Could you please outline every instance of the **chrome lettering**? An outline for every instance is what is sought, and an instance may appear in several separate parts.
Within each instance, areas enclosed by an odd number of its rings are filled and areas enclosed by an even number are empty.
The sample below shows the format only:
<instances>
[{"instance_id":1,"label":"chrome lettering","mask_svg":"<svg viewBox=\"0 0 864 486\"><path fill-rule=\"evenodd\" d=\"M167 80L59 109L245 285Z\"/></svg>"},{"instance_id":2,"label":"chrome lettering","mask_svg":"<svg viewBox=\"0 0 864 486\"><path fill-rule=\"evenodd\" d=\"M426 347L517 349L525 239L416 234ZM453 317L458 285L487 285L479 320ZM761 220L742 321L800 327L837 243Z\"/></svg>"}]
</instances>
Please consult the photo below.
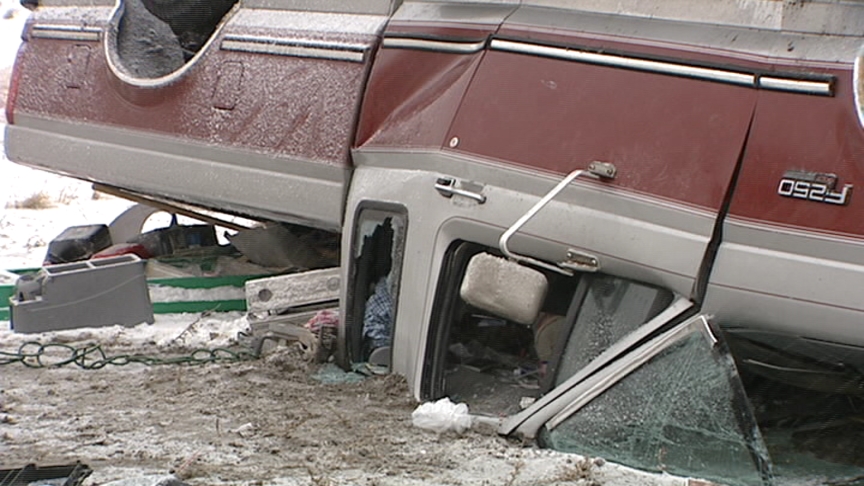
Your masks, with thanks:
<instances>
[{"instance_id":1,"label":"chrome lettering","mask_svg":"<svg viewBox=\"0 0 864 486\"><path fill-rule=\"evenodd\" d=\"M791 197L794 186L795 181L790 179L782 179L778 188L778 194L784 196Z\"/></svg>"},{"instance_id":2,"label":"chrome lettering","mask_svg":"<svg viewBox=\"0 0 864 486\"><path fill-rule=\"evenodd\" d=\"M835 191L832 182L826 183L822 182L798 180L790 178L782 178L776 192L781 196L839 205L846 205L849 201L853 186L849 184L845 185L841 191Z\"/></svg>"}]
</instances>

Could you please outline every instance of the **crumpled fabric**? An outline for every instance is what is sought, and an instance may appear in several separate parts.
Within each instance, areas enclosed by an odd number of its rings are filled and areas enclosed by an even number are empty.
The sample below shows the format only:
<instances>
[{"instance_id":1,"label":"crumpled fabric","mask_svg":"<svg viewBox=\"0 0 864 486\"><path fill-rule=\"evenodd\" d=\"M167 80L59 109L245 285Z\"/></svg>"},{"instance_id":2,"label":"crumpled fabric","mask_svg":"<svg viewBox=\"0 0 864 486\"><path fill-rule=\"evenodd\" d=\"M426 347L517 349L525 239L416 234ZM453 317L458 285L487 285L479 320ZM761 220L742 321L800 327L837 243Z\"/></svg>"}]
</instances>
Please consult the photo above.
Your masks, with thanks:
<instances>
[{"instance_id":1,"label":"crumpled fabric","mask_svg":"<svg viewBox=\"0 0 864 486\"><path fill-rule=\"evenodd\" d=\"M335 329L338 328L339 322L339 315L338 311L324 310L319 311L303 325L304 327L316 335L319 335L322 328L331 328Z\"/></svg>"},{"instance_id":2,"label":"crumpled fabric","mask_svg":"<svg viewBox=\"0 0 864 486\"><path fill-rule=\"evenodd\" d=\"M368 340L370 349L374 349L380 347L389 346L391 341L392 315L393 302L390 293L388 280L386 277L381 279L376 283L373 294L367 300L364 314L363 327L363 337Z\"/></svg>"}]
</instances>

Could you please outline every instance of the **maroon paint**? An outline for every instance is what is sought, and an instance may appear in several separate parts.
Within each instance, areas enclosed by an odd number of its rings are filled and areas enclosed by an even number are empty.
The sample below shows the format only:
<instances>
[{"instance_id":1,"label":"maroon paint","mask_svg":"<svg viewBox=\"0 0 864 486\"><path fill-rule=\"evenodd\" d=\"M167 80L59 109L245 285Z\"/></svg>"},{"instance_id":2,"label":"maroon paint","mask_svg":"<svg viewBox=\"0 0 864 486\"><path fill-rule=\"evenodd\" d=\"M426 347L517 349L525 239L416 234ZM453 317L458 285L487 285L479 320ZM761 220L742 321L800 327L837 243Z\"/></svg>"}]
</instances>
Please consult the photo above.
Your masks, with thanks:
<instances>
[{"instance_id":1,"label":"maroon paint","mask_svg":"<svg viewBox=\"0 0 864 486\"><path fill-rule=\"evenodd\" d=\"M5 102L5 116L7 123L12 124L14 123L14 113L17 102L21 76L19 69L13 69ZM22 42L17 52L15 64L18 65L24 57L27 46L27 42Z\"/></svg>"},{"instance_id":2,"label":"maroon paint","mask_svg":"<svg viewBox=\"0 0 864 486\"><path fill-rule=\"evenodd\" d=\"M289 155L326 164L342 166L349 164L349 149L355 128L356 113L372 53L364 64L261 54L220 51L218 40L185 76L170 86L158 88L140 88L125 83L111 74L99 44L33 38L17 69L21 77L15 112L152 132L194 141L251 150L276 155ZM226 72L226 66L236 73L237 65L243 66L237 88L232 109L224 109L224 93L219 93L217 79ZM91 46L87 70L76 67L73 71L84 77L69 87L69 55L80 45ZM373 37L347 39L340 35L337 40L362 41L373 46L377 39ZM237 32L233 34L275 34L271 32Z\"/></svg>"},{"instance_id":3,"label":"maroon paint","mask_svg":"<svg viewBox=\"0 0 864 486\"><path fill-rule=\"evenodd\" d=\"M379 51L373 68L363 106L356 144L360 146L432 147L437 149L441 146L467 86L481 59L481 53L464 55L412 50L383 48Z\"/></svg>"},{"instance_id":4,"label":"maroon paint","mask_svg":"<svg viewBox=\"0 0 864 486\"><path fill-rule=\"evenodd\" d=\"M356 142L356 146L377 147L417 147L440 148L470 81L482 57L482 53L464 54L393 48L380 48L376 56L365 93ZM452 42L481 41L493 33L498 24L482 25L462 24L455 26L445 23L396 21L388 25L384 36L395 37L426 38Z\"/></svg>"},{"instance_id":5,"label":"maroon paint","mask_svg":"<svg viewBox=\"0 0 864 486\"><path fill-rule=\"evenodd\" d=\"M612 184L625 189L715 211L720 207L739 155L756 99L756 90L724 84L519 54L493 51L487 54L471 86L449 133L449 137L459 137L458 151L510 164L564 174L596 160L615 163L620 175Z\"/></svg>"},{"instance_id":6,"label":"maroon paint","mask_svg":"<svg viewBox=\"0 0 864 486\"><path fill-rule=\"evenodd\" d=\"M765 91L761 92L744 163L730 213L734 217L823 232L862 236L864 232L864 220L860 217L864 209L864 193L858 192L864 189L864 134L857 118L852 90L852 66L828 72L836 76L835 97L808 96L800 94ZM799 170L837 174L839 191L845 183L855 185L848 205L842 206L779 196L777 192L780 181L787 170Z\"/></svg>"}]
</instances>

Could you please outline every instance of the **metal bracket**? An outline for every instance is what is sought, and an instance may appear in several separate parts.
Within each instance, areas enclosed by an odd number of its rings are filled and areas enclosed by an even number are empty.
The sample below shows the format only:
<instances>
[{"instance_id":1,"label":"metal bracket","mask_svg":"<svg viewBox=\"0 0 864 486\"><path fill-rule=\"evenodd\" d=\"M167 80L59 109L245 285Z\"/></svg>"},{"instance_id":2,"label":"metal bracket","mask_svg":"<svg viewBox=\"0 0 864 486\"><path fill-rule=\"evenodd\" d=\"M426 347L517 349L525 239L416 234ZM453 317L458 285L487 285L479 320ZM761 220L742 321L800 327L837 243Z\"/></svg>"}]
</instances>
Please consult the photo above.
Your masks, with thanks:
<instances>
[{"instance_id":1,"label":"metal bracket","mask_svg":"<svg viewBox=\"0 0 864 486\"><path fill-rule=\"evenodd\" d=\"M567 260L558 263L559 266L575 271L588 272L598 272L600 265L597 257L588 253L573 249L568 249L566 255Z\"/></svg>"},{"instance_id":2,"label":"metal bracket","mask_svg":"<svg viewBox=\"0 0 864 486\"><path fill-rule=\"evenodd\" d=\"M593 175L603 179L614 179L617 174L617 169L615 165L607 162L593 161L588 165L588 171Z\"/></svg>"},{"instance_id":3,"label":"metal bracket","mask_svg":"<svg viewBox=\"0 0 864 486\"><path fill-rule=\"evenodd\" d=\"M569 276L573 275L574 270L596 272L599 268L599 259L593 255L575 250L568 250L566 260L555 265L534 259L526 256L513 253L508 246L510 238L577 177L583 175L599 179L613 179L617 174L617 170L614 164L594 161L590 164L588 169L581 169L573 171L562 180L511 226L502 235L499 240L499 248L507 258L518 262L525 263Z\"/></svg>"}]
</instances>

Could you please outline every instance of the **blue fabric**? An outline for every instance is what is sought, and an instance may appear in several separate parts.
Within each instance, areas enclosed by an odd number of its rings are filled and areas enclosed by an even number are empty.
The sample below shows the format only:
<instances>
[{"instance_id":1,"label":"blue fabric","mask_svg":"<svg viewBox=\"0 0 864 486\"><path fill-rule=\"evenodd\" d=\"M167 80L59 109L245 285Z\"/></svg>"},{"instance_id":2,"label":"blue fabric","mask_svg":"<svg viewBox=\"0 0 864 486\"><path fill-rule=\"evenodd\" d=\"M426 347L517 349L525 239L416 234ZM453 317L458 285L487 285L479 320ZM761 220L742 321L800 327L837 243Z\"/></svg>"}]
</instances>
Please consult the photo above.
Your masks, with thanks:
<instances>
[{"instance_id":1,"label":"blue fabric","mask_svg":"<svg viewBox=\"0 0 864 486\"><path fill-rule=\"evenodd\" d=\"M376 283L373 294L367 300L364 314L363 329L363 334L369 344L370 349L391 345L392 313L393 302L389 291L388 278L382 278Z\"/></svg>"}]
</instances>

